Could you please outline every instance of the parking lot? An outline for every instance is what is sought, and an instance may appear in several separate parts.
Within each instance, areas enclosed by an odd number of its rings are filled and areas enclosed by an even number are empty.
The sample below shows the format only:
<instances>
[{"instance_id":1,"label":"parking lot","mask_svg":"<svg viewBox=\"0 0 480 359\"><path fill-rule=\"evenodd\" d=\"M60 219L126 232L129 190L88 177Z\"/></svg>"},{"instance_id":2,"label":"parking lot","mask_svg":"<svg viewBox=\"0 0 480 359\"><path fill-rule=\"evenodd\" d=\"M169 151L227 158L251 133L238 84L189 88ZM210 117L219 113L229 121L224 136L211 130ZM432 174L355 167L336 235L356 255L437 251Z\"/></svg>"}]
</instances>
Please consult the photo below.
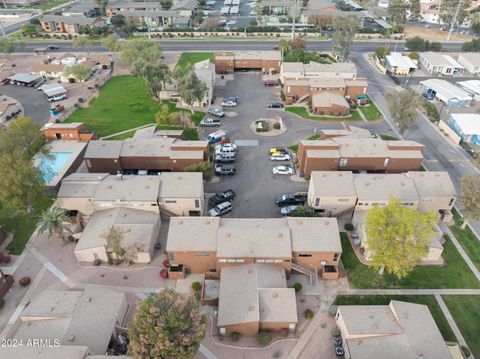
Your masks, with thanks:
<instances>
[{"instance_id":1,"label":"parking lot","mask_svg":"<svg viewBox=\"0 0 480 359\"><path fill-rule=\"evenodd\" d=\"M19 102L24 107L24 116L29 117L36 123L42 125L46 123L50 116L49 110L50 108L50 104L47 100L46 96L40 91L34 88L15 85L5 85L0 87L0 93L13 98Z\"/></svg>"},{"instance_id":2,"label":"parking lot","mask_svg":"<svg viewBox=\"0 0 480 359\"><path fill-rule=\"evenodd\" d=\"M205 13L209 18L218 17L221 19L225 19L227 21L235 20L237 24L229 26L229 28L243 27L247 27L249 25L249 21L257 17L249 13L256 8L249 7L249 0L240 0L239 11L238 15L233 16L231 15L220 15L220 10L224 5L224 1L216 1L212 8L209 10L205 10Z\"/></svg>"}]
</instances>

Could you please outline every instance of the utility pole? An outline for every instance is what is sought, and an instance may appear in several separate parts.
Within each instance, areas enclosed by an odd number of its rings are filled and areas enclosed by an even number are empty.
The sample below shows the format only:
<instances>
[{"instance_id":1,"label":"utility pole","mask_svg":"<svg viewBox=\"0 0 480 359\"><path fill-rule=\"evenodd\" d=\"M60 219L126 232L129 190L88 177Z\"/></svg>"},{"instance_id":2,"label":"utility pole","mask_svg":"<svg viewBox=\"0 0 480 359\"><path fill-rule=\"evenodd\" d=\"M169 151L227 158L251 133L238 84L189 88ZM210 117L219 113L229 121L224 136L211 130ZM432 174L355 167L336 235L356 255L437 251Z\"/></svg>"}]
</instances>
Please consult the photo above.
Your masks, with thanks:
<instances>
[{"instance_id":1,"label":"utility pole","mask_svg":"<svg viewBox=\"0 0 480 359\"><path fill-rule=\"evenodd\" d=\"M149 27L148 15L148 11L147 2L148 1L144 0L145 12L145 22L147 29L148 39L151 39L150 26Z\"/></svg>"},{"instance_id":2,"label":"utility pole","mask_svg":"<svg viewBox=\"0 0 480 359\"><path fill-rule=\"evenodd\" d=\"M296 38L295 37L295 32L296 16L296 12L297 0L295 0L294 3L293 16L292 33L292 39Z\"/></svg>"},{"instance_id":3,"label":"utility pole","mask_svg":"<svg viewBox=\"0 0 480 359\"><path fill-rule=\"evenodd\" d=\"M453 31L453 29L457 20L457 18L459 14L462 2L462 0L459 0L454 17L452 18L452 22L448 33L447 40L448 41L450 41L451 34Z\"/></svg>"}]
</instances>

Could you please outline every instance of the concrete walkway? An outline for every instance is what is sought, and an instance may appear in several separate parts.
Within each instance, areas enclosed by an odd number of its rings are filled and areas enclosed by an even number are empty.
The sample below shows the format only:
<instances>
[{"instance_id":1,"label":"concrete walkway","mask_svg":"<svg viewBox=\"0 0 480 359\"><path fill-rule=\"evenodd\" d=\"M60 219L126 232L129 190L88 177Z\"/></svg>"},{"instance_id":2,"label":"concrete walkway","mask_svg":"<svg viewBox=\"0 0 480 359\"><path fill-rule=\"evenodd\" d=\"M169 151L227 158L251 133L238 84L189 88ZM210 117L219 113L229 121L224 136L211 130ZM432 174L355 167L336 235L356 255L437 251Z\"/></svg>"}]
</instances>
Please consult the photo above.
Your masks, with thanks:
<instances>
[{"instance_id":1,"label":"concrete walkway","mask_svg":"<svg viewBox=\"0 0 480 359\"><path fill-rule=\"evenodd\" d=\"M480 295L480 289L352 289L348 290L338 291L338 295Z\"/></svg>"},{"instance_id":2,"label":"concrete walkway","mask_svg":"<svg viewBox=\"0 0 480 359\"><path fill-rule=\"evenodd\" d=\"M152 126L156 126L156 123L151 123L149 124L148 124L140 126L123 131L113 134L105 136L100 138L101 140L105 140L111 138L127 133L140 129Z\"/></svg>"},{"instance_id":3,"label":"concrete walkway","mask_svg":"<svg viewBox=\"0 0 480 359\"><path fill-rule=\"evenodd\" d=\"M217 359L217 357L207 348L202 344L200 344L199 350L206 358L211 359Z\"/></svg>"}]
</instances>

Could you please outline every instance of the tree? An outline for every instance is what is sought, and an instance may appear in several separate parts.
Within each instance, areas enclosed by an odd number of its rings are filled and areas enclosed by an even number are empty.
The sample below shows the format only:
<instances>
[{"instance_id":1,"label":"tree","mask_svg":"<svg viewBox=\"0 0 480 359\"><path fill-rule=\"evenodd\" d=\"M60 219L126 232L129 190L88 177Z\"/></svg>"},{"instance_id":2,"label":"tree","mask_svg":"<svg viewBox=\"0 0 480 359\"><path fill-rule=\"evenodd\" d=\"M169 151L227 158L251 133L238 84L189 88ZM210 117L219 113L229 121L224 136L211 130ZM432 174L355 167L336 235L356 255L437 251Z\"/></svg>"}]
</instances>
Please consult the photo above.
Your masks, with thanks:
<instances>
[{"instance_id":1,"label":"tree","mask_svg":"<svg viewBox=\"0 0 480 359\"><path fill-rule=\"evenodd\" d=\"M12 148L18 147L25 151L27 157L31 158L39 151L45 140L43 135L40 130L40 126L27 117L20 117L11 122L6 133L7 138L3 139L5 141L4 145L7 147ZM6 149L2 149L3 152L7 151ZM43 155L47 152L43 151ZM2 139L1 135L0 139Z\"/></svg>"},{"instance_id":2,"label":"tree","mask_svg":"<svg viewBox=\"0 0 480 359\"><path fill-rule=\"evenodd\" d=\"M411 51L422 52L427 50L426 48L426 44L425 40L418 36L416 36L412 38L408 38L405 43L405 47L409 49Z\"/></svg>"},{"instance_id":3,"label":"tree","mask_svg":"<svg viewBox=\"0 0 480 359\"><path fill-rule=\"evenodd\" d=\"M297 217L317 217L318 215L312 207L302 205L298 207L288 216Z\"/></svg>"},{"instance_id":4,"label":"tree","mask_svg":"<svg viewBox=\"0 0 480 359\"><path fill-rule=\"evenodd\" d=\"M418 52L411 52L408 54L408 58L409 56L412 60L416 60L418 61L420 56Z\"/></svg>"},{"instance_id":5,"label":"tree","mask_svg":"<svg viewBox=\"0 0 480 359\"><path fill-rule=\"evenodd\" d=\"M463 207L462 211L464 218L462 229L465 229L470 219L480 219L480 177L477 175L468 175L461 177L460 181L461 187L461 194L459 197L460 202Z\"/></svg>"},{"instance_id":6,"label":"tree","mask_svg":"<svg viewBox=\"0 0 480 359\"><path fill-rule=\"evenodd\" d=\"M427 50L435 52L441 51L442 46L440 42L431 42L428 47Z\"/></svg>"},{"instance_id":7,"label":"tree","mask_svg":"<svg viewBox=\"0 0 480 359\"><path fill-rule=\"evenodd\" d=\"M121 28L125 26L126 24L126 20L125 16L120 14L115 14L117 15L113 15L110 19L110 23L114 26L118 28Z\"/></svg>"},{"instance_id":8,"label":"tree","mask_svg":"<svg viewBox=\"0 0 480 359\"><path fill-rule=\"evenodd\" d=\"M390 54L390 51L388 47L384 45L377 48L375 52L378 59L383 59Z\"/></svg>"},{"instance_id":9,"label":"tree","mask_svg":"<svg viewBox=\"0 0 480 359\"><path fill-rule=\"evenodd\" d=\"M421 9L420 0L410 0L410 9L409 7L410 13L410 20L415 21L416 21L420 20L421 16Z\"/></svg>"},{"instance_id":10,"label":"tree","mask_svg":"<svg viewBox=\"0 0 480 359\"><path fill-rule=\"evenodd\" d=\"M217 17L210 17L206 19L205 19L200 26L200 28L204 30L211 31L217 29L219 26L219 18Z\"/></svg>"},{"instance_id":11,"label":"tree","mask_svg":"<svg viewBox=\"0 0 480 359\"><path fill-rule=\"evenodd\" d=\"M160 3L163 11L164 10L170 10L170 9L172 6L172 0L161 0Z\"/></svg>"},{"instance_id":12,"label":"tree","mask_svg":"<svg viewBox=\"0 0 480 359\"><path fill-rule=\"evenodd\" d=\"M167 65L163 64L155 65L145 62L142 58L133 64L133 68L132 73L138 76L143 77L146 82L148 94L153 97L159 98L159 92L166 87L166 83L170 81L170 71Z\"/></svg>"},{"instance_id":13,"label":"tree","mask_svg":"<svg viewBox=\"0 0 480 359\"><path fill-rule=\"evenodd\" d=\"M90 48L94 45L94 41L86 35L81 35L74 38L72 44L74 48L76 48L85 49L89 54Z\"/></svg>"},{"instance_id":14,"label":"tree","mask_svg":"<svg viewBox=\"0 0 480 359\"><path fill-rule=\"evenodd\" d=\"M202 172L204 181L209 182L213 177L213 165L212 163L208 161L203 161L205 162L201 162L187 166L184 169L185 172Z\"/></svg>"},{"instance_id":15,"label":"tree","mask_svg":"<svg viewBox=\"0 0 480 359\"><path fill-rule=\"evenodd\" d=\"M407 10L408 10L410 6L407 1L406 3L404 0L394 0L388 7L388 12L390 16L391 22L399 24L397 23L403 24L406 22L407 16Z\"/></svg>"},{"instance_id":16,"label":"tree","mask_svg":"<svg viewBox=\"0 0 480 359\"><path fill-rule=\"evenodd\" d=\"M121 57L123 60L128 62L131 67L137 61L141 60L148 64L155 65L161 64L162 60L162 55L161 48L158 41L150 40L142 38L143 39L135 39L126 41L122 48Z\"/></svg>"},{"instance_id":17,"label":"tree","mask_svg":"<svg viewBox=\"0 0 480 359\"><path fill-rule=\"evenodd\" d=\"M156 121L157 124L162 125L166 125L170 124L170 110L168 104L165 103L161 105L160 110L156 115L155 117Z\"/></svg>"},{"instance_id":18,"label":"tree","mask_svg":"<svg viewBox=\"0 0 480 359\"><path fill-rule=\"evenodd\" d=\"M469 42L467 42L462 45L462 50L466 52L479 52L480 50L480 39L473 39Z\"/></svg>"},{"instance_id":19,"label":"tree","mask_svg":"<svg viewBox=\"0 0 480 359\"><path fill-rule=\"evenodd\" d=\"M300 49L304 50L306 48L307 42L306 40L300 37L297 36L291 40L290 43L290 49L293 50Z\"/></svg>"},{"instance_id":20,"label":"tree","mask_svg":"<svg viewBox=\"0 0 480 359\"><path fill-rule=\"evenodd\" d=\"M358 28L360 24L360 19L356 16L348 16L344 17L337 17L333 18L332 23L332 28L333 32L332 39L332 51L337 58L339 62L345 62L348 58L350 51L351 44Z\"/></svg>"},{"instance_id":21,"label":"tree","mask_svg":"<svg viewBox=\"0 0 480 359\"><path fill-rule=\"evenodd\" d=\"M186 298L172 289L166 289L159 293L154 293L138 304L133 320L129 325L128 336L130 341L129 352L136 358L148 358L155 359L165 358L188 359L195 355L206 333L207 327L206 317L201 312L198 302L191 297Z\"/></svg>"},{"instance_id":22,"label":"tree","mask_svg":"<svg viewBox=\"0 0 480 359\"><path fill-rule=\"evenodd\" d=\"M480 33L480 12L474 12L470 17L470 27L473 33L474 32L476 34Z\"/></svg>"},{"instance_id":23,"label":"tree","mask_svg":"<svg viewBox=\"0 0 480 359\"><path fill-rule=\"evenodd\" d=\"M49 210L43 211L37 222L38 228L39 233L41 234L48 231L48 237L51 238L55 236L59 237L65 244L65 233L70 232L68 228L72 222L69 218L65 209L57 207L51 207Z\"/></svg>"},{"instance_id":24,"label":"tree","mask_svg":"<svg viewBox=\"0 0 480 359\"><path fill-rule=\"evenodd\" d=\"M440 14L439 19L449 28L453 21L454 15L456 14L458 5L460 0L442 0L440 6ZM456 20L455 27L463 23L467 15L467 8L471 5L471 0L462 0L461 5Z\"/></svg>"},{"instance_id":25,"label":"tree","mask_svg":"<svg viewBox=\"0 0 480 359\"><path fill-rule=\"evenodd\" d=\"M35 25L31 24L26 24L28 25L24 25L21 30L22 36L29 37L35 37L38 33L37 28Z\"/></svg>"},{"instance_id":26,"label":"tree","mask_svg":"<svg viewBox=\"0 0 480 359\"><path fill-rule=\"evenodd\" d=\"M6 55L7 59L10 59L11 53L13 53L16 49L18 47L18 43L15 42L11 37L3 36L4 37L0 37L0 52Z\"/></svg>"},{"instance_id":27,"label":"tree","mask_svg":"<svg viewBox=\"0 0 480 359\"><path fill-rule=\"evenodd\" d=\"M385 95L389 109L395 124L396 124L401 134L403 134L409 126L415 122L417 118L417 108L421 105L419 97L411 90L407 90L399 92L395 91L390 92Z\"/></svg>"},{"instance_id":28,"label":"tree","mask_svg":"<svg viewBox=\"0 0 480 359\"><path fill-rule=\"evenodd\" d=\"M422 258L428 254L428 245L429 241L435 233L433 228L437 221L437 217L433 212L423 213L402 204L397 199L391 199L386 207L376 206L369 210L366 219L366 231L367 239L366 248L370 254L370 264L382 272L384 268L388 272L393 274L399 278L402 278L412 271Z\"/></svg>"},{"instance_id":29,"label":"tree","mask_svg":"<svg viewBox=\"0 0 480 359\"><path fill-rule=\"evenodd\" d=\"M193 104L196 102L201 102L204 98L207 88L205 82L201 81L194 72L193 67L190 65L183 68L179 67L175 68L173 72L173 78L175 81L176 89L178 93L182 98L183 101L190 106L193 115Z\"/></svg>"},{"instance_id":30,"label":"tree","mask_svg":"<svg viewBox=\"0 0 480 359\"><path fill-rule=\"evenodd\" d=\"M119 51L121 47L119 42L119 38L117 34L114 33L109 35L102 40L102 46L106 49L111 52L115 52Z\"/></svg>"},{"instance_id":31,"label":"tree","mask_svg":"<svg viewBox=\"0 0 480 359\"><path fill-rule=\"evenodd\" d=\"M108 0L94 0L94 1L98 6L100 9L102 15L105 15L106 13L106 5L108 4Z\"/></svg>"},{"instance_id":32,"label":"tree","mask_svg":"<svg viewBox=\"0 0 480 359\"><path fill-rule=\"evenodd\" d=\"M191 128L195 126L191 118L191 114L184 111L177 111L179 112L174 112L170 114L169 119L170 124L180 127L183 129Z\"/></svg>"},{"instance_id":33,"label":"tree","mask_svg":"<svg viewBox=\"0 0 480 359\"><path fill-rule=\"evenodd\" d=\"M258 25L258 21L254 18L249 21L249 26L253 26L254 27Z\"/></svg>"},{"instance_id":34,"label":"tree","mask_svg":"<svg viewBox=\"0 0 480 359\"><path fill-rule=\"evenodd\" d=\"M314 15L308 17L308 24L311 24L316 26L317 28L322 29L331 25L333 17L328 15Z\"/></svg>"},{"instance_id":35,"label":"tree","mask_svg":"<svg viewBox=\"0 0 480 359\"><path fill-rule=\"evenodd\" d=\"M92 69L88 66L81 63L77 64L75 64L66 68L65 71L66 75L72 77L76 80L82 83L89 78L92 73Z\"/></svg>"}]
</instances>

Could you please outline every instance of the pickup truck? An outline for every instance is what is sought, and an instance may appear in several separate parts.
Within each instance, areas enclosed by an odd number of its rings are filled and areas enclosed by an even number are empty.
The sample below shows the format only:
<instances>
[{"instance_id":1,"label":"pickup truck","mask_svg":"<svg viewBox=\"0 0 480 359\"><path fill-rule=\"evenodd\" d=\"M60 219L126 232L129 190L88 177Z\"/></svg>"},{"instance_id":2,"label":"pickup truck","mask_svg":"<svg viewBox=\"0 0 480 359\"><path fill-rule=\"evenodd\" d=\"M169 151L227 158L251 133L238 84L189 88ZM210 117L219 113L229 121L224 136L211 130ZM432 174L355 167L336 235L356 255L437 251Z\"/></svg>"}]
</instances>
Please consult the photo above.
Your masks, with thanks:
<instances>
[{"instance_id":1,"label":"pickup truck","mask_svg":"<svg viewBox=\"0 0 480 359\"><path fill-rule=\"evenodd\" d=\"M225 191L217 193L209 199L209 203L211 206L215 206L226 201L232 202L231 201L236 197L236 193L232 190L230 189Z\"/></svg>"},{"instance_id":2,"label":"pickup truck","mask_svg":"<svg viewBox=\"0 0 480 359\"><path fill-rule=\"evenodd\" d=\"M220 120L216 119L208 118L201 120L200 125L202 127L219 127L220 125Z\"/></svg>"}]
</instances>

